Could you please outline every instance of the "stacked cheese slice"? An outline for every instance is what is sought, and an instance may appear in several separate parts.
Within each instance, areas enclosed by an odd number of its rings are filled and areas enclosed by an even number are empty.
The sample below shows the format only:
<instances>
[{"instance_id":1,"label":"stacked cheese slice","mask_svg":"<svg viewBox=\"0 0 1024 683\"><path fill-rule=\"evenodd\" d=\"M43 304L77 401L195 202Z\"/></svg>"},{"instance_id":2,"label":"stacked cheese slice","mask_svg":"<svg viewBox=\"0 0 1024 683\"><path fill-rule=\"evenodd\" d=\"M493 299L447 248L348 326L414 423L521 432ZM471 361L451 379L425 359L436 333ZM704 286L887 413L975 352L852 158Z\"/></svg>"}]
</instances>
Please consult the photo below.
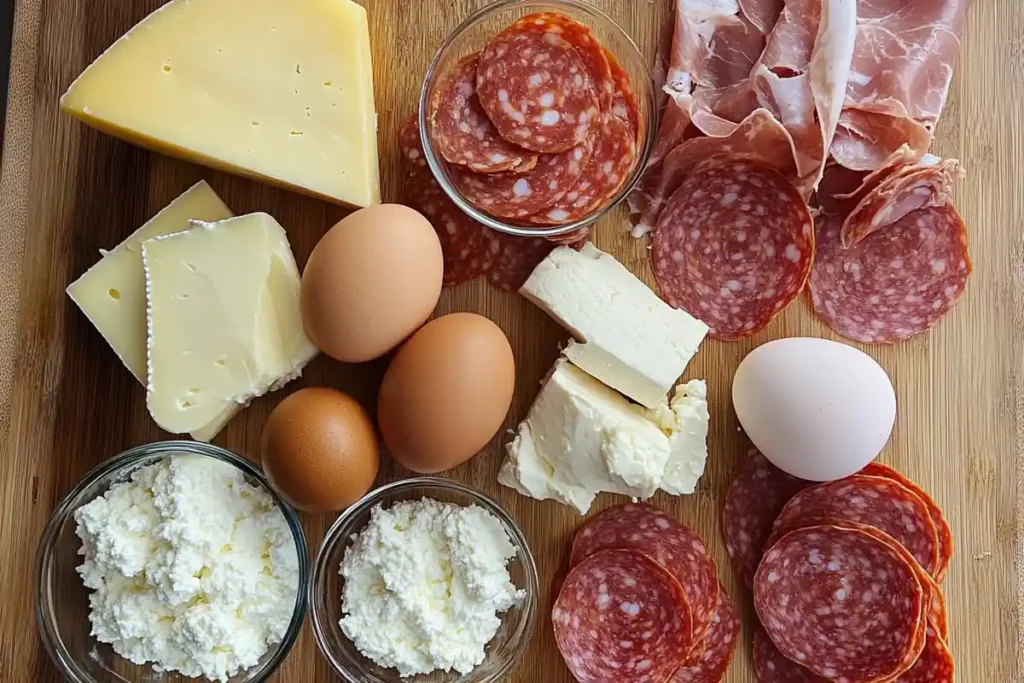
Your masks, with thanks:
<instances>
[{"instance_id":1,"label":"stacked cheese slice","mask_svg":"<svg viewBox=\"0 0 1024 683\"><path fill-rule=\"evenodd\" d=\"M553 499L586 512L599 491L614 492L645 500L661 489L673 495L691 493L705 468L708 419L705 382L696 379L677 387L670 402L667 397L708 331L707 326L680 310L672 309L613 257L588 244L580 252L561 246L539 265L520 292L562 324L574 337L545 381L543 389L509 445L498 481L536 499Z\"/></svg>"},{"instance_id":2,"label":"stacked cheese slice","mask_svg":"<svg viewBox=\"0 0 1024 683\"><path fill-rule=\"evenodd\" d=\"M265 213L235 218L204 181L187 191L67 288L69 295L86 314L133 374L147 386L147 404L156 423L171 433L190 433L199 440L210 440L250 400L296 377L317 352L304 332L298 312L299 273L283 228Z\"/></svg>"}]
</instances>

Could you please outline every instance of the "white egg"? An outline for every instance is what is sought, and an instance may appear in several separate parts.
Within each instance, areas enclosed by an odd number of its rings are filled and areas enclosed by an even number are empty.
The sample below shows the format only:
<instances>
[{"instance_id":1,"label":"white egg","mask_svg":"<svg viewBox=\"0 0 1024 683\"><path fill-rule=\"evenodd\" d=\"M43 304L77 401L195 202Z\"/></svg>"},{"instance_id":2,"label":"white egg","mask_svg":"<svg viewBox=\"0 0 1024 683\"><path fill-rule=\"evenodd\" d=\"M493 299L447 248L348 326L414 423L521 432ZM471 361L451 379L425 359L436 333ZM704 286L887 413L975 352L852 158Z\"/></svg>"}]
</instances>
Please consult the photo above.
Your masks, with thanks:
<instances>
[{"instance_id":1,"label":"white egg","mask_svg":"<svg viewBox=\"0 0 1024 683\"><path fill-rule=\"evenodd\" d=\"M860 470L877 456L891 435L896 415L896 397L891 381L883 369L868 355L848 345L821 339L791 338L770 342L754 350L741 363L733 380L733 402L740 424L756 447L779 468L795 476L814 481L830 481L850 475Z\"/></svg>"}]
</instances>

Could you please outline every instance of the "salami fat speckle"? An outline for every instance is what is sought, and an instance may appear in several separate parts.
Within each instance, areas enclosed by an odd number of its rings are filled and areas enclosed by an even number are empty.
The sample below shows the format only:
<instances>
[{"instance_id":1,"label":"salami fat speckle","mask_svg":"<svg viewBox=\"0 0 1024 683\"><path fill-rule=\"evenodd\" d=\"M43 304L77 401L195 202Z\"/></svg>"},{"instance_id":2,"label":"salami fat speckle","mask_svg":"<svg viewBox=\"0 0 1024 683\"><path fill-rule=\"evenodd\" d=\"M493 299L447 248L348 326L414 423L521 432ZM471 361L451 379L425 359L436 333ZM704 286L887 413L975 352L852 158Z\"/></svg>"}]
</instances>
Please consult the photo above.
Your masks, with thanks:
<instances>
[{"instance_id":1,"label":"salami fat speckle","mask_svg":"<svg viewBox=\"0 0 1024 683\"><path fill-rule=\"evenodd\" d=\"M574 187L588 163L592 150L591 142L587 142L567 152L541 155L535 168L524 172L509 171L498 173L479 174L457 167L451 167L451 177L454 184L470 203L482 211L497 217L520 219L544 211L568 193Z\"/></svg>"},{"instance_id":2,"label":"salami fat speckle","mask_svg":"<svg viewBox=\"0 0 1024 683\"><path fill-rule=\"evenodd\" d=\"M611 110L612 114L626 122L632 131L635 139L639 141L640 123L641 119L638 99L632 85L632 81L630 76L611 52L606 50L606 54L609 62L615 89Z\"/></svg>"},{"instance_id":3,"label":"salami fat speckle","mask_svg":"<svg viewBox=\"0 0 1024 683\"><path fill-rule=\"evenodd\" d=\"M704 638L702 650L697 661L686 665L678 670L669 683L720 683L729 667L739 640L741 629L741 622L734 603L725 591L724 586L720 586L718 593L718 603L713 620Z\"/></svg>"},{"instance_id":4,"label":"salami fat speckle","mask_svg":"<svg viewBox=\"0 0 1024 683\"><path fill-rule=\"evenodd\" d=\"M941 509L930 495L917 484L896 470L884 464L871 462L859 473L864 475L882 477L896 481L917 495L927 506L937 533L939 548L939 560L938 567L934 575L936 582L941 583L946 575L953 553L953 542L952 533L948 523L945 519Z\"/></svg>"},{"instance_id":5,"label":"salami fat speckle","mask_svg":"<svg viewBox=\"0 0 1024 683\"><path fill-rule=\"evenodd\" d=\"M607 550L594 553L573 568L562 586L552 611L552 620L557 646L573 676L582 683L662 683L680 666L691 646L689 617L681 587L667 572L643 554L628 550Z\"/></svg>"},{"instance_id":6,"label":"salami fat speckle","mask_svg":"<svg viewBox=\"0 0 1024 683\"><path fill-rule=\"evenodd\" d=\"M542 225L557 225L582 219L613 197L626 181L636 161L636 147L633 135L626 123L610 114L605 114L593 142L593 151L587 164L573 187L563 196L543 211L527 218L527 222Z\"/></svg>"},{"instance_id":7,"label":"salami fat speckle","mask_svg":"<svg viewBox=\"0 0 1024 683\"><path fill-rule=\"evenodd\" d=\"M755 634L753 646L753 654L754 670L759 683L830 683L828 679L821 677L786 657L773 643L763 628L758 628Z\"/></svg>"},{"instance_id":8,"label":"salami fat speckle","mask_svg":"<svg viewBox=\"0 0 1024 683\"><path fill-rule=\"evenodd\" d=\"M927 572L934 576L938 569L939 557L938 536L927 506L913 491L890 479L861 475L855 475L840 480L812 486L796 494L783 509L776 520L768 545L792 530L822 523L840 523L850 521L870 525L886 533L906 548Z\"/></svg>"},{"instance_id":9,"label":"salami fat speckle","mask_svg":"<svg viewBox=\"0 0 1024 683\"><path fill-rule=\"evenodd\" d=\"M511 31L545 34L549 33L560 37L575 49L581 58L590 75L598 101L603 112L610 109L615 92L615 84L608 55L588 27L562 14L542 12L525 16L510 27Z\"/></svg>"},{"instance_id":10,"label":"salami fat speckle","mask_svg":"<svg viewBox=\"0 0 1024 683\"><path fill-rule=\"evenodd\" d=\"M462 165L475 172L488 173L517 169L526 170L536 165L537 155L503 139L480 105L476 91L478 53L463 58L455 67L451 76L436 92L432 109L432 141L439 153L450 163Z\"/></svg>"},{"instance_id":11,"label":"salami fat speckle","mask_svg":"<svg viewBox=\"0 0 1024 683\"><path fill-rule=\"evenodd\" d=\"M909 670L924 648L925 595L912 564L891 546L860 530L829 526L796 530L783 537L765 554L754 579L754 602L760 620L772 641L784 655L827 679L849 683L881 683Z\"/></svg>"},{"instance_id":12,"label":"salami fat speckle","mask_svg":"<svg viewBox=\"0 0 1024 683\"><path fill-rule=\"evenodd\" d=\"M727 493L723 513L723 533L726 547L735 572L746 586L751 587L756 570L776 517L792 497L811 483L788 474L777 468L755 449L751 449L747 457L736 469Z\"/></svg>"},{"instance_id":13,"label":"salami fat speckle","mask_svg":"<svg viewBox=\"0 0 1024 683\"><path fill-rule=\"evenodd\" d=\"M809 274L814 253L814 232L808 206L792 183L776 171L748 163L711 163L694 172L669 200L657 225L652 248L652 262L662 297L673 307L685 310L708 325L712 337L729 340L745 338L761 330L801 292Z\"/></svg>"},{"instance_id":14,"label":"salami fat speckle","mask_svg":"<svg viewBox=\"0 0 1024 683\"><path fill-rule=\"evenodd\" d=\"M972 268L967 245L966 228L953 206L948 205L922 209L909 214L892 224L868 235L848 250L841 245L841 220L823 217L818 224L816 261L808 285L815 310L830 327L847 338L868 343L892 343L927 331L945 315L963 294Z\"/></svg>"},{"instance_id":15,"label":"salami fat speckle","mask_svg":"<svg viewBox=\"0 0 1024 683\"><path fill-rule=\"evenodd\" d=\"M645 505L628 504L606 510L588 521L577 533L573 543L570 564L574 566L599 550L622 548L637 550L650 557L669 572L681 585L692 613L694 644L700 643L711 624L718 606L720 585L717 578L717 569L705 545L694 532L665 513Z\"/></svg>"},{"instance_id":16,"label":"salami fat speckle","mask_svg":"<svg viewBox=\"0 0 1024 683\"><path fill-rule=\"evenodd\" d=\"M491 40L481 54L478 66L477 91L480 103L503 138L531 150L550 153L565 152L579 145L588 139L594 126L598 123L600 110L592 77L579 54L572 45L555 33L527 31L513 25Z\"/></svg>"},{"instance_id":17,"label":"salami fat speckle","mask_svg":"<svg viewBox=\"0 0 1024 683\"><path fill-rule=\"evenodd\" d=\"M906 672L897 678L895 683L952 683L954 679L954 660L946 644L933 627L929 626L927 630L927 638L925 646L916 663Z\"/></svg>"}]
</instances>

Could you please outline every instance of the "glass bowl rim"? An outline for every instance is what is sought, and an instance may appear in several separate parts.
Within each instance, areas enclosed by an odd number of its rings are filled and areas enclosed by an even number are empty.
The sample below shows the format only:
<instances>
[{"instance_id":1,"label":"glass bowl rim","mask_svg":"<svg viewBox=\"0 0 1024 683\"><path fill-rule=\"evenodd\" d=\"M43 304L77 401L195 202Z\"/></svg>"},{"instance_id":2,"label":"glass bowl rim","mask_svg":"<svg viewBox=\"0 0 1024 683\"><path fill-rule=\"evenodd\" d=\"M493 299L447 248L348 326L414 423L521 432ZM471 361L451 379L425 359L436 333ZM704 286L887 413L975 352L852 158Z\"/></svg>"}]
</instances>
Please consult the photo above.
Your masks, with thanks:
<instances>
[{"instance_id":1,"label":"glass bowl rim","mask_svg":"<svg viewBox=\"0 0 1024 683\"><path fill-rule=\"evenodd\" d=\"M534 557L525 536L517 523L493 498L478 489L454 480L430 476L423 476L391 482L371 491L339 515L326 532L312 565L308 586L311 624L317 646L336 674L349 683L363 683L360 679L338 660L328 643L323 616L317 608L317 586L321 577L327 570L328 555L338 543L348 542L340 532L356 517L399 493L419 488L434 488L466 496L499 519L517 550L525 574L523 589L527 594L522 640L515 654L495 672L499 681L522 659L536 627L540 589L539 577Z\"/></svg>"},{"instance_id":2,"label":"glass bowl rim","mask_svg":"<svg viewBox=\"0 0 1024 683\"><path fill-rule=\"evenodd\" d=\"M655 131L654 121L657 117L657 102L656 89L651 70L633 38L603 10L581 0L496 0L476 10L460 23L435 52L425 74L420 93L417 118L421 144L429 170L444 192L464 214L493 230L514 236L552 238L571 234L588 226L602 218L614 207L621 203L640 182L654 145ZM606 23L617 32L642 68L641 75L645 86L649 123L643 128L644 133L635 164L627 180L606 205L581 219L556 226L530 228L512 224L491 216L479 210L462 197L461 193L452 186L442 169L442 162L435 153L428 132L429 94L441 59L468 29L484 18L515 7L516 6L544 5L559 6L588 15Z\"/></svg>"},{"instance_id":3,"label":"glass bowl rim","mask_svg":"<svg viewBox=\"0 0 1024 683\"><path fill-rule=\"evenodd\" d=\"M247 477L257 481L264 490L270 494L284 516L292 535L298 558L299 579L292 616L285 634L253 682L264 680L275 672L289 655L296 642L306 615L309 577L308 546L302 526L296 512L278 496L261 470L247 459L227 449L208 443L183 440L168 440L135 446L98 464L86 473L55 507L41 537L36 553L35 572L35 601L36 623L44 648L64 678L73 683L97 683L91 676L83 677L76 660L62 643L57 624L44 606L49 591L46 579L58 533L73 513L72 507L85 491L106 477L123 470L126 475L135 468L155 463L166 457L182 453L214 458L234 466Z\"/></svg>"}]
</instances>

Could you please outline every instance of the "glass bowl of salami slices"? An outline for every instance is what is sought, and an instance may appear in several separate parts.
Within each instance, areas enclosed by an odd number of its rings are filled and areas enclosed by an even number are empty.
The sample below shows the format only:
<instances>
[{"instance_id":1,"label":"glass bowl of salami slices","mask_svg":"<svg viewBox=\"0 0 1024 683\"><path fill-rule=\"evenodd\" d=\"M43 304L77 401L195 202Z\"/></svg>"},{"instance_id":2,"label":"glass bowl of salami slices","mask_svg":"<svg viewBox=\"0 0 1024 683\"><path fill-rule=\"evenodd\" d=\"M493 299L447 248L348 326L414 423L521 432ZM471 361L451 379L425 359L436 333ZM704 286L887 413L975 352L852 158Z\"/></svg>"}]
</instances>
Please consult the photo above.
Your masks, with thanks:
<instances>
[{"instance_id":1,"label":"glass bowl of salami slices","mask_svg":"<svg viewBox=\"0 0 1024 683\"><path fill-rule=\"evenodd\" d=\"M414 167L406 176L406 193L414 204L430 205L430 194L441 190L465 214L485 226L508 234L573 242L586 236L588 226L618 204L638 182L651 148L656 105L655 90L645 59L630 36L605 13L579 0L502 0L488 5L465 20L438 50L427 72L419 101L418 126L423 159L413 158Z\"/></svg>"}]
</instances>

